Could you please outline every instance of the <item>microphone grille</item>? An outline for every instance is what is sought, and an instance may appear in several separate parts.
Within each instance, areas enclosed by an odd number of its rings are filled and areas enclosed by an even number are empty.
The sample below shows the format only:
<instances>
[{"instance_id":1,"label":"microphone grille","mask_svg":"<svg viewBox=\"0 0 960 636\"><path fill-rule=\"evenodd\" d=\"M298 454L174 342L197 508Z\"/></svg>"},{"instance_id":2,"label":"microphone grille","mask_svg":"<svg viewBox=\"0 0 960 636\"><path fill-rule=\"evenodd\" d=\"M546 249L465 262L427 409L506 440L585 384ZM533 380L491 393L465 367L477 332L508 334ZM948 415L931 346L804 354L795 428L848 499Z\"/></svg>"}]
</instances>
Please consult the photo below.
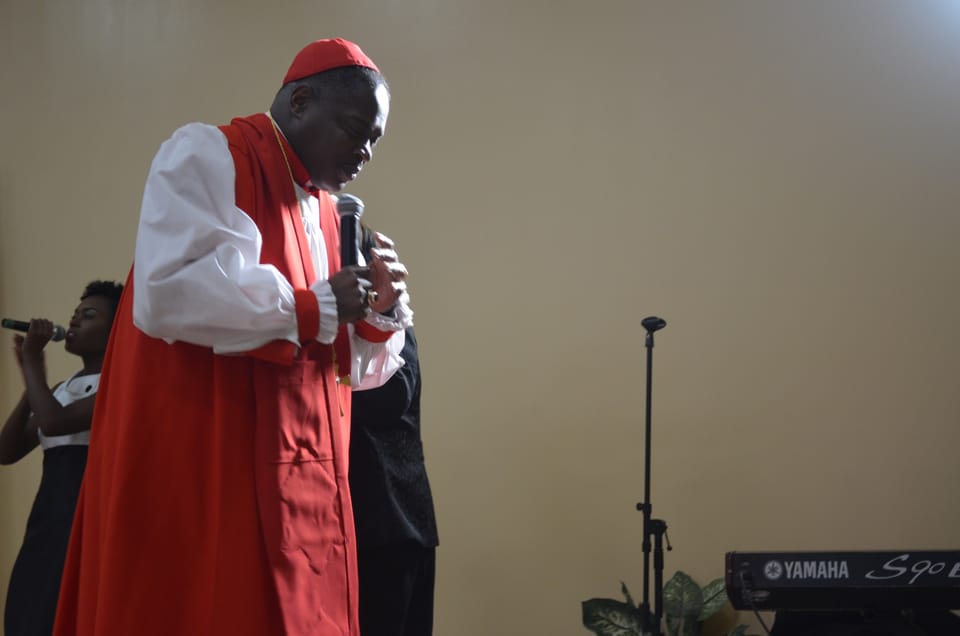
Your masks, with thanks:
<instances>
[{"instance_id":1,"label":"microphone grille","mask_svg":"<svg viewBox=\"0 0 960 636\"><path fill-rule=\"evenodd\" d=\"M339 194L337 197L337 209L338 213L341 217L346 216L354 216L358 218L362 216L364 209L364 205L361 199L353 195L347 194Z\"/></svg>"}]
</instances>

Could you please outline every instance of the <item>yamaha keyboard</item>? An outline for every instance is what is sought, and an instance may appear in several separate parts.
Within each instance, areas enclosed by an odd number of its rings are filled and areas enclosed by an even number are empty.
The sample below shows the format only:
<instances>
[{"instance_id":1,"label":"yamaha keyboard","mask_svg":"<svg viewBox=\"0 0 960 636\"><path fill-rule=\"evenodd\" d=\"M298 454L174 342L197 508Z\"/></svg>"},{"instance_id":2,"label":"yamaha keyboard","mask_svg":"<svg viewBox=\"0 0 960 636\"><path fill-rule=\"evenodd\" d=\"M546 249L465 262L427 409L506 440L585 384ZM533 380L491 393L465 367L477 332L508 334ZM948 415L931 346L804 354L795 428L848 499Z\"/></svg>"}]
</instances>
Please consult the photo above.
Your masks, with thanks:
<instances>
[{"instance_id":1,"label":"yamaha keyboard","mask_svg":"<svg viewBox=\"0 0 960 636\"><path fill-rule=\"evenodd\" d=\"M725 584L732 606L741 610L808 609L813 610L862 609L960 609L960 550L955 551L811 552L730 552L726 554Z\"/></svg>"}]
</instances>

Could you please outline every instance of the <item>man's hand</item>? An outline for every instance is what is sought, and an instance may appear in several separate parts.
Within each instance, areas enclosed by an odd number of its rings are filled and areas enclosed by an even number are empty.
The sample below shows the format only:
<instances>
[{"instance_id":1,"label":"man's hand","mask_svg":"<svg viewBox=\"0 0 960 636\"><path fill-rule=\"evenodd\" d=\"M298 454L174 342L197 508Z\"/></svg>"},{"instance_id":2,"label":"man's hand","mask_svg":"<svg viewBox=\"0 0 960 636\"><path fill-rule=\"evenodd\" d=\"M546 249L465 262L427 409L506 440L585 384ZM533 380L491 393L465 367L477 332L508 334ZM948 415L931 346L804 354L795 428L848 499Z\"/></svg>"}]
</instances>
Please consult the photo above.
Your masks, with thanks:
<instances>
[{"instance_id":1,"label":"man's hand","mask_svg":"<svg viewBox=\"0 0 960 636\"><path fill-rule=\"evenodd\" d=\"M329 279L331 289L337 301L338 320L342 324L356 322L363 319L371 311L367 302L368 292L371 288L369 267L348 266L335 274Z\"/></svg>"},{"instance_id":2,"label":"man's hand","mask_svg":"<svg viewBox=\"0 0 960 636\"><path fill-rule=\"evenodd\" d=\"M407 286L405 280L408 273L406 268L398 259L394 246L394 242L388 237L376 231L375 236L379 247L371 249L372 255L369 267L369 276L375 296L375 300L369 304L371 309L380 313L389 312L399 300L406 295Z\"/></svg>"}]
</instances>

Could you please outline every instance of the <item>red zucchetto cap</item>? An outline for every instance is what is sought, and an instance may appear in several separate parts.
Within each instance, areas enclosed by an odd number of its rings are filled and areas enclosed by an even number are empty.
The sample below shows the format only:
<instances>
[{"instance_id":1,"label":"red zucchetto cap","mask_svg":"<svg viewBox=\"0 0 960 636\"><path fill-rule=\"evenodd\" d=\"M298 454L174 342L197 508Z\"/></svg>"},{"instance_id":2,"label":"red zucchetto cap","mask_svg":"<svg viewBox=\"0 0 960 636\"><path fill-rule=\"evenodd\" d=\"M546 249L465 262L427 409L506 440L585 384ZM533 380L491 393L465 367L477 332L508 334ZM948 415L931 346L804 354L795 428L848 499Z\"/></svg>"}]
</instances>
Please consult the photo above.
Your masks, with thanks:
<instances>
[{"instance_id":1,"label":"red zucchetto cap","mask_svg":"<svg viewBox=\"0 0 960 636\"><path fill-rule=\"evenodd\" d=\"M301 79L330 69L347 66L358 66L370 68L378 72L378 68L373 62L360 48L357 44L340 38L318 40L309 44L300 51L295 57L283 80L284 85L290 82Z\"/></svg>"}]
</instances>

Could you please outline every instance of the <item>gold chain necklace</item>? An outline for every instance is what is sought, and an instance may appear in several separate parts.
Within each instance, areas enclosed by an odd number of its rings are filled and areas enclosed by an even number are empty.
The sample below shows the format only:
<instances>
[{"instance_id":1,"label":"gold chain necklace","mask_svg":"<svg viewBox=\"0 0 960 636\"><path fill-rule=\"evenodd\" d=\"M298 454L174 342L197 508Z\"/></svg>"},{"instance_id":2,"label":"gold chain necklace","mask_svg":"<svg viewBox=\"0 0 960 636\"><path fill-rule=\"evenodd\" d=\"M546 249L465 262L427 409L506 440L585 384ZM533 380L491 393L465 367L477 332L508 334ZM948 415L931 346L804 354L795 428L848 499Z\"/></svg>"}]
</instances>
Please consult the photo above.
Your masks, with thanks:
<instances>
[{"instance_id":1,"label":"gold chain necklace","mask_svg":"<svg viewBox=\"0 0 960 636\"><path fill-rule=\"evenodd\" d=\"M292 173L292 169L285 151L285 149L280 136L279 126L275 121L270 113L268 111L267 115L270 120L274 134L282 155L292 183L297 184ZM299 199L296 195L296 191L294 189L295 198Z\"/></svg>"}]
</instances>

